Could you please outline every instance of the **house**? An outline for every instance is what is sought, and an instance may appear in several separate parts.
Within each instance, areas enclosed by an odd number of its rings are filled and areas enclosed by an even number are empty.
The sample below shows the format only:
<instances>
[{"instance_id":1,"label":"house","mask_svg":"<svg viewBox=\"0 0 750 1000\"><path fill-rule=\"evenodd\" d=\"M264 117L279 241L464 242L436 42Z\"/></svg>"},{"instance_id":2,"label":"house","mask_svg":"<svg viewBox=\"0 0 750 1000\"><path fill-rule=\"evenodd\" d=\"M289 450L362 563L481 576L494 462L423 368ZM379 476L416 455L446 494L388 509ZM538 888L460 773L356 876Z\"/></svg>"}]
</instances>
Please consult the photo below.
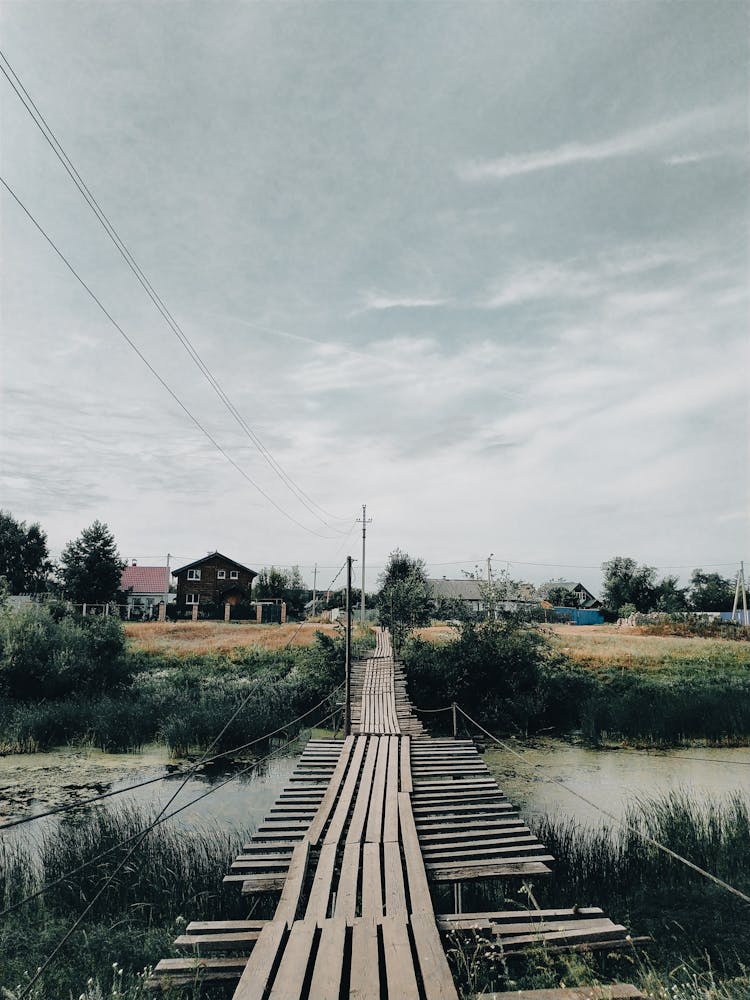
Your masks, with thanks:
<instances>
[{"instance_id":1,"label":"house","mask_svg":"<svg viewBox=\"0 0 750 1000\"><path fill-rule=\"evenodd\" d=\"M451 606L458 606L472 614L476 615L487 611L488 590L486 581L468 578L458 579L433 579L427 580L438 609L450 610ZM498 580L493 585L496 609L511 612L519 612L531 606L538 606L539 602L534 598L533 587L525 583L515 584L507 584L502 580Z\"/></svg>"},{"instance_id":2,"label":"house","mask_svg":"<svg viewBox=\"0 0 750 1000\"><path fill-rule=\"evenodd\" d=\"M538 589L538 595L544 600L548 600L552 605L592 610L602 608L602 603L580 582L560 580L553 580L543 584Z\"/></svg>"},{"instance_id":3,"label":"house","mask_svg":"<svg viewBox=\"0 0 750 1000\"><path fill-rule=\"evenodd\" d=\"M168 566L140 566L134 559L131 564L123 570L121 578L120 589L126 596L127 613L129 619L134 610L151 617L153 613L152 609L162 601L169 603L174 600L174 594L169 593L171 575Z\"/></svg>"},{"instance_id":4,"label":"house","mask_svg":"<svg viewBox=\"0 0 750 1000\"><path fill-rule=\"evenodd\" d=\"M241 602L249 602L251 598L252 581L257 576L257 572L218 552L213 552L202 558L175 570L173 574L177 580L177 605L181 608L210 603L235 605Z\"/></svg>"}]
</instances>

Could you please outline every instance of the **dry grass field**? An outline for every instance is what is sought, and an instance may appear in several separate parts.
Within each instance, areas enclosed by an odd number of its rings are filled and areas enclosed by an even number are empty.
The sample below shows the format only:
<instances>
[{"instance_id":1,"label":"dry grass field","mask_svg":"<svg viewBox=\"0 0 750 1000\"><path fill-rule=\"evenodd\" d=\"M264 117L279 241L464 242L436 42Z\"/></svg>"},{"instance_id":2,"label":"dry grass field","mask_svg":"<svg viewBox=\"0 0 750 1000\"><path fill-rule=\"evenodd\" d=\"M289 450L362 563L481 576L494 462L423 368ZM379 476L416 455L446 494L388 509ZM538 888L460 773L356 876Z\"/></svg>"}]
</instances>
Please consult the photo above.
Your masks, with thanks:
<instances>
[{"instance_id":1,"label":"dry grass field","mask_svg":"<svg viewBox=\"0 0 750 1000\"><path fill-rule=\"evenodd\" d=\"M310 646L314 641L315 633L319 631L333 635L340 634L340 628L329 623L289 623L282 625L259 625L254 623L192 622L162 623L132 623L125 623L125 632L132 648L149 652L177 655L231 654L234 650L252 647L268 650L281 649L289 644L293 646Z\"/></svg>"},{"instance_id":2,"label":"dry grass field","mask_svg":"<svg viewBox=\"0 0 750 1000\"><path fill-rule=\"evenodd\" d=\"M660 670L666 666L701 662L708 666L713 662L750 667L750 643L710 638L649 635L646 629L630 628L618 628L614 625L581 626L557 624L543 626L551 635L554 645L575 663L592 669L612 667L646 670ZM456 629L448 625L435 625L417 630L416 634L427 641L438 643L450 641L457 635Z\"/></svg>"}]
</instances>

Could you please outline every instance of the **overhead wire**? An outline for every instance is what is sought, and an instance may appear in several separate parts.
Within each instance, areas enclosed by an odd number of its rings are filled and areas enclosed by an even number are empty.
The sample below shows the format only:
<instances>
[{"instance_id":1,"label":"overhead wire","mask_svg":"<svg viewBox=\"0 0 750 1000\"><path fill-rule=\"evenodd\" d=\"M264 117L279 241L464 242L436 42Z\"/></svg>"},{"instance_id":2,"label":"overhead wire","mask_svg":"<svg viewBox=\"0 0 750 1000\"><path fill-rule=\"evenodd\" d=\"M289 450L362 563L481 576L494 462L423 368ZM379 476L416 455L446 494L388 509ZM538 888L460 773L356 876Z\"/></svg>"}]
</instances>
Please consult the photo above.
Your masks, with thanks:
<instances>
[{"instance_id":1,"label":"overhead wire","mask_svg":"<svg viewBox=\"0 0 750 1000\"><path fill-rule=\"evenodd\" d=\"M161 809L154 820L140 833L118 845L123 847L127 842L135 841L129 851L110 874L73 924L63 936L53 950L45 959L18 995L19 1000L29 995L35 984L41 977L96 903L150 832L162 821L175 815L179 812L215 791L239 775L238 773L225 782L213 787L183 807L165 816L166 811L187 782L188 777ZM214 745L219 740L244 705L244 702L231 717L214 741ZM278 748L274 752L248 766L248 771L273 756L283 748ZM332 718L339 709L335 709L320 721L320 723ZM286 744L291 745L297 737ZM5 911L0 912L0 916L4 915Z\"/></svg>"},{"instance_id":2,"label":"overhead wire","mask_svg":"<svg viewBox=\"0 0 750 1000\"><path fill-rule=\"evenodd\" d=\"M109 798L145 787L152 784L182 776L185 771L173 772L150 778L116 789L105 792L74 802L0 824L0 832L56 815L76 810ZM318 703L306 712L277 729L231 749L212 756L206 760L202 761L202 765L209 766L222 759L233 756L261 742L269 740L299 723L321 707L345 685L343 681ZM288 648L288 644L283 648Z\"/></svg>"},{"instance_id":3,"label":"overhead wire","mask_svg":"<svg viewBox=\"0 0 750 1000\"><path fill-rule=\"evenodd\" d=\"M4 178L0 175L0 182L13 199L81 285L160 384L168 393L190 420L215 448L255 490L259 492L280 514L302 529L318 537L330 540L330 536L323 534L300 521L278 504L232 457L192 412L154 367L97 296Z\"/></svg>"},{"instance_id":4,"label":"overhead wire","mask_svg":"<svg viewBox=\"0 0 750 1000\"><path fill-rule=\"evenodd\" d=\"M170 328L219 399L267 463L299 502L326 527L335 531L340 530L327 523L326 518L343 521L347 518L332 514L313 500L289 475L244 418L203 359L188 336L181 327L135 259L64 149L46 119L11 65L5 54L0 49L0 69L28 113L128 266Z\"/></svg>"}]
</instances>

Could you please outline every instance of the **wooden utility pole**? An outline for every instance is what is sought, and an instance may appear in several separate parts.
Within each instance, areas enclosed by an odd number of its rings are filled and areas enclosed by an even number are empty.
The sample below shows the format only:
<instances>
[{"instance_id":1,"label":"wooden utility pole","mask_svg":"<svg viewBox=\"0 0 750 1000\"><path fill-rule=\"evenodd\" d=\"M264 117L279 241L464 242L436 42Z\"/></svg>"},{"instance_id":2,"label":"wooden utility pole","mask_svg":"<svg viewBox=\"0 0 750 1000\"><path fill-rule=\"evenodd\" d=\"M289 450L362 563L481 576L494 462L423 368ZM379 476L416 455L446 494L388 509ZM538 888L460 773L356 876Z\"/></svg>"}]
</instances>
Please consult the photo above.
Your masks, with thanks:
<instances>
[{"instance_id":1,"label":"wooden utility pole","mask_svg":"<svg viewBox=\"0 0 750 1000\"><path fill-rule=\"evenodd\" d=\"M345 705L344 732L345 738L351 734L351 645L352 623L351 587L352 577L352 556L347 556L346 610L346 629L345 652Z\"/></svg>"},{"instance_id":2,"label":"wooden utility pole","mask_svg":"<svg viewBox=\"0 0 750 1000\"><path fill-rule=\"evenodd\" d=\"M373 520L366 517L366 505L362 504L362 518L357 520L362 522L362 558L361 581L361 599L360 622L364 627L365 619L365 557L366 535L366 525Z\"/></svg>"},{"instance_id":3,"label":"wooden utility pole","mask_svg":"<svg viewBox=\"0 0 750 1000\"><path fill-rule=\"evenodd\" d=\"M732 622L737 617L745 626L750 625L750 619L748 615L747 593L746 589L744 573L744 563L742 560L737 574L735 594L732 613ZM742 595L743 612L741 620L739 618L738 609L740 594Z\"/></svg>"},{"instance_id":4,"label":"wooden utility pole","mask_svg":"<svg viewBox=\"0 0 750 1000\"><path fill-rule=\"evenodd\" d=\"M312 605L312 616L314 619L316 613L317 581L317 562L314 565L314 580L313 584Z\"/></svg>"}]
</instances>

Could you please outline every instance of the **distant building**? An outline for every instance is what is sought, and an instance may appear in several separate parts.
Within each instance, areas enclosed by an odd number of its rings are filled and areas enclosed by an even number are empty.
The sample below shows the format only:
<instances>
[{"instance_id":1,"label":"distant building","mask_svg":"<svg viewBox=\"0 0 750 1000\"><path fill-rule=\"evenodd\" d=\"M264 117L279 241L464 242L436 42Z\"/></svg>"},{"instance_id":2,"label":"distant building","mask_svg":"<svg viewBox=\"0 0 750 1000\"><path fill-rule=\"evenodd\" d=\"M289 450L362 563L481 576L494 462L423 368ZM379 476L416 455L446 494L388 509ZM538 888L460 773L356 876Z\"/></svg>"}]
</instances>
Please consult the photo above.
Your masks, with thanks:
<instances>
[{"instance_id":1,"label":"distant building","mask_svg":"<svg viewBox=\"0 0 750 1000\"><path fill-rule=\"evenodd\" d=\"M218 552L213 552L202 558L173 571L173 574L177 580L177 605L182 608L208 603L233 605L251 600L252 580L257 576L257 572Z\"/></svg>"},{"instance_id":2,"label":"distant building","mask_svg":"<svg viewBox=\"0 0 750 1000\"><path fill-rule=\"evenodd\" d=\"M129 617L132 611L138 609L143 613L151 615L153 607L163 601L169 603L175 599L175 595L169 593L171 575L168 566L140 566L134 559L132 563L123 570L121 578L120 589L126 596L126 603L129 610Z\"/></svg>"},{"instance_id":3,"label":"distant building","mask_svg":"<svg viewBox=\"0 0 750 1000\"><path fill-rule=\"evenodd\" d=\"M459 579L449 579L445 578L428 580L438 611L442 609L449 612L451 607L458 607L474 615L487 611L487 581L467 578ZM496 597L496 611L518 612L531 606L538 606L540 601L534 597L534 589L531 585L523 583L512 585L512 591L508 594L502 581L498 581L495 587Z\"/></svg>"},{"instance_id":4,"label":"distant building","mask_svg":"<svg viewBox=\"0 0 750 1000\"><path fill-rule=\"evenodd\" d=\"M601 608L602 604L582 583L573 581L553 580L543 584L538 589L538 595L542 600L546 600L555 605L591 610Z\"/></svg>"}]
</instances>

